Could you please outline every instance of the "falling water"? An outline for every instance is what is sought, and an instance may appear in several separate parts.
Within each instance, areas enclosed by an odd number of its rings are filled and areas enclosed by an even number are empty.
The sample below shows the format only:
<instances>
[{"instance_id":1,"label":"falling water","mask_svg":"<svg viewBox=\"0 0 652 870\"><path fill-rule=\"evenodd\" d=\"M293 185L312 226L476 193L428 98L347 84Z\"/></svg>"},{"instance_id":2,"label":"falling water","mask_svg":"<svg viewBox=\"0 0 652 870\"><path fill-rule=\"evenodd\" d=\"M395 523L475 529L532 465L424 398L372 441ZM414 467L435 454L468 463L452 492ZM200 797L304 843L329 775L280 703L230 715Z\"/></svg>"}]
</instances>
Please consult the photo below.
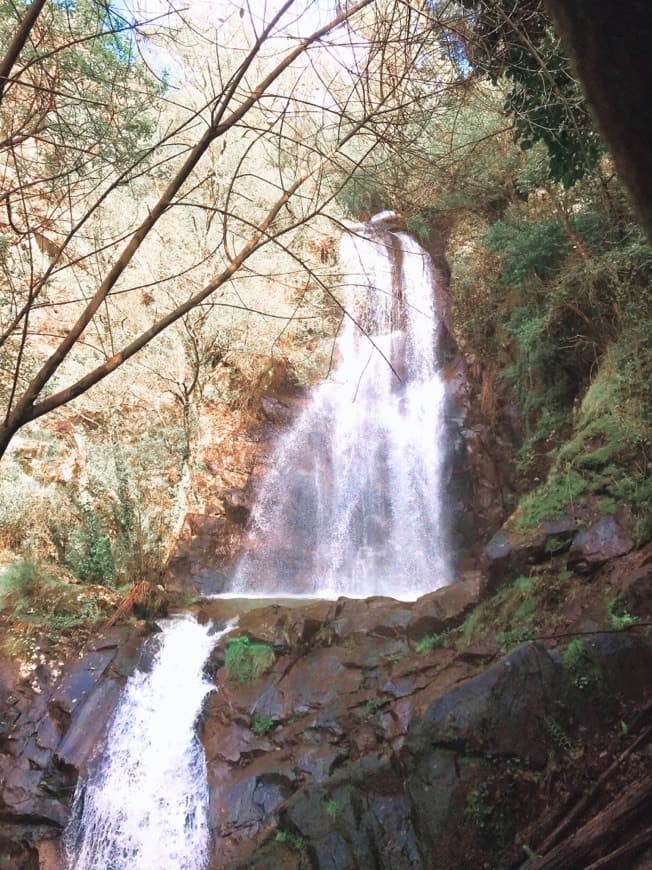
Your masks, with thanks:
<instances>
[{"instance_id":1,"label":"falling water","mask_svg":"<svg viewBox=\"0 0 652 870\"><path fill-rule=\"evenodd\" d=\"M247 545L232 584L232 592L247 594L286 594L367 596L381 594L409 600L450 582L451 571L442 494L446 454L445 389L437 361L440 317L435 272L429 256L410 235L389 231L381 219L368 223L344 240L341 253L353 299L337 349L338 361L331 376L313 391L312 397L293 430L284 437L254 506Z\"/></svg>"},{"instance_id":2,"label":"falling water","mask_svg":"<svg viewBox=\"0 0 652 870\"><path fill-rule=\"evenodd\" d=\"M211 635L210 629L188 618L170 621L162 631L160 649L149 672L137 672L128 681L108 734L104 757L88 781L78 783L71 820L64 838L71 870L202 870L208 861L208 793L205 758L195 730L195 723L205 696L212 688L201 670L219 635Z\"/></svg>"}]
</instances>

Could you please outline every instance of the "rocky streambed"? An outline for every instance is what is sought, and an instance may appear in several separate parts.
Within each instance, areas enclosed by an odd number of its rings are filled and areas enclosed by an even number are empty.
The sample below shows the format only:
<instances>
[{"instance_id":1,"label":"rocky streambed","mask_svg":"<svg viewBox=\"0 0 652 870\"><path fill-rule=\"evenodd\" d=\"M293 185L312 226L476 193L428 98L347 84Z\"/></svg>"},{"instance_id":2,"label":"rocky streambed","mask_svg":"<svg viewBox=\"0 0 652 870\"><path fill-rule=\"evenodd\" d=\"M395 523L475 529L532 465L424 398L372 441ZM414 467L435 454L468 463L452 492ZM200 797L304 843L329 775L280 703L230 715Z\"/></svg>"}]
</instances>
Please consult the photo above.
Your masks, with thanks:
<instances>
[{"instance_id":1,"label":"rocky streambed","mask_svg":"<svg viewBox=\"0 0 652 870\"><path fill-rule=\"evenodd\" d=\"M410 604L384 599L272 603L240 613L239 626L215 647L205 668L218 689L208 696L198 726L206 757L210 795L211 867L420 868L517 867L529 860L542 867L645 867L650 844L649 809L652 798L652 757L649 752L652 682L652 638L624 631L586 633L569 656L569 640L543 639L525 643L504 656L494 642L456 642L455 630L486 593L482 579L476 574ZM3 683L0 748L0 868L62 868L61 833L68 818L75 781L95 763L125 680L136 666L145 667L157 639L143 637L151 628L142 623L113 629L97 639L54 680L46 669L22 681L6 662L0 673ZM221 625L244 607L235 601L205 600L192 607L197 620ZM239 668L233 665L233 644L243 652ZM568 829L558 829L565 817L573 820Z\"/></svg>"}]
</instances>

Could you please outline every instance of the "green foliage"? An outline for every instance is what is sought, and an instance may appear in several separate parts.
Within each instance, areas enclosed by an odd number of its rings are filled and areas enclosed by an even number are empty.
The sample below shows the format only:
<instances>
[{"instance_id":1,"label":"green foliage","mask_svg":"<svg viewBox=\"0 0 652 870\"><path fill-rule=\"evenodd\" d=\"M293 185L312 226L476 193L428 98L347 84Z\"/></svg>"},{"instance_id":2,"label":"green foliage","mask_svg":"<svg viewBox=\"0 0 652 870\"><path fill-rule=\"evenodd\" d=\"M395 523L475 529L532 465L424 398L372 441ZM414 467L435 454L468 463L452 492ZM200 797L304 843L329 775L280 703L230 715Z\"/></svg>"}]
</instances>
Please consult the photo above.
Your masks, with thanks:
<instances>
[{"instance_id":1,"label":"green foliage","mask_svg":"<svg viewBox=\"0 0 652 870\"><path fill-rule=\"evenodd\" d=\"M103 584L111 586L115 586L115 565L110 538L102 526L96 510L87 503L80 506L82 521L82 525L72 532L66 544L64 563L78 578L87 583Z\"/></svg>"},{"instance_id":2,"label":"green foliage","mask_svg":"<svg viewBox=\"0 0 652 870\"><path fill-rule=\"evenodd\" d=\"M486 833L493 827L494 817L494 808L490 801L490 796L487 786L483 785L476 789L471 790L467 795L465 809L465 816L481 831Z\"/></svg>"},{"instance_id":3,"label":"green foliage","mask_svg":"<svg viewBox=\"0 0 652 870\"><path fill-rule=\"evenodd\" d=\"M415 651L419 654L425 654L444 645L446 638L446 634L437 633L433 633L424 636L415 643Z\"/></svg>"},{"instance_id":4,"label":"green foliage","mask_svg":"<svg viewBox=\"0 0 652 870\"><path fill-rule=\"evenodd\" d=\"M276 842L287 846L295 851L301 852L304 848L306 843L306 839L297 833L285 830L278 830L275 835L275 840Z\"/></svg>"},{"instance_id":5,"label":"green foliage","mask_svg":"<svg viewBox=\"0 0 652 870\"><path fill-rule=\"evenodd\" d=\"M551 596L550 582L548 577L532 577L520 576L511 584L503 588L475 608L466 618L457 631L462 643L467 645L474 639L485 638L499 642L502 653L506 652L518 644L534 639L537 635L539 614L545 603Z\"/></svg>"},{"instance_id":6,"label":"green foliage","mask_svg":"<svg viewBox=\"0 0 652 870\"><path fill-rule=\"evenodd\" d=\"M583 747L572 740L560 722L554 717L547 715L543 717L543 725L552 738L557 748L565 755L573 760L577 760L583 756Z\"/></svg>"},{"instance_id":7,"label":"green foliage","mask_svg":"<svg viewBox=\"0 0 652 870\"><path fill-rule=\"evenodd\" d=\"M379 175L367 172L364 168L359 168L347 179L337 196L338 202L344 211L346 215L355 219L363 219L381 211L392 207L390 198Z\"/></svg>"},{"instance_id":8,"label":"green foliage","mask_svg":"<svg viewBox=\"0 0 652 870\"><path fill-rule=\"evenodd\" d=\"M476 607L467 616L458 630L462 637L465 644L468 645L481 630L483 613L481 607Z\"/></svg>"},{"instance_id":9,"label":"green foliage","mask_svg":"<svg viewBox=\"0 0 652 870\"><path fill-rule=\"evenodd\" d=\"M570 242L563 227L556 219L545 220L497 221L486 232L485 239L488 250L500 256L502 265L502 282L509 286L518 285L531 275L543 280L549 278L561 260L570 251Z\"/></svg>"},{"instance_id":10,"label":"green foliage","mask_svg":"<svg viewBox=\"0 0 652 870\"><path fill-rule=\"evenodd\" d=\"M226 673L229 679L240 684L249 684L269 670L275 661L275 656L273 648L269 644L253 642L246 636L241 636L227 639L225 662Z\"/></svg>"},{"instance_id":11,"label":"green foliage","mask_svg":"<svg viewBox=\"0 0 652 870\"><path fill-rule=\"evenodd\" d=\"M547 151L550 178L569 187L580 179L597 164L603 152L603 147L577 81L573 75L560 41L541 3L527 2L515 6L506 0L488 3L477 0L462 0L462 5L474 11L470 24L474 31L470 60L477 75L486 75L494 82L503 84L506 91L504 111L514 119L514 136L523 149L527 150L542 142Z\"/></svg>"},{"instance_id":12,"label":"green foliage","mask_svg":"<svg viewBox=\"0 0 652 870\"><path fill-rule=\"evenodd\" d=\"M554 518L564 513L564 511L576 504L586 491L586 480L574 470L566 473L551 474L546 483L537 488L523 498L519 503L515 517L515 525L517 529L532 529L541 521Z\"/></svg>"},{"instance_id":13,"label":"green foliage","mask_svg":"<svg viewBox=\"0 0 652 870\"><path fill-rule=\"evenodd\" d=\"M607 622L610 629L618 631L626 630L635 623L635 619L615 598L607 601L606 606L607 618Z\"/></svg>"},{"instance_id":14,"label":"green foliage","mask_svg":"<svg viewBox=\"0 0 652 870\"><path fill-rule=\"evenodd\" d=\"M562 656L562 665L570 674L576 687L583 690L592 689L599 685L602 677L600 668L590 657L584 640L580 638L575 638L567 646Z\"/></svg>"},{"instance_id":15,"label":"green foliage","mask_svg":"<svg viewBox=\"0 0 652 870\"><path fill-rule=\"evenodd\" d=\"M517 646L532 640L535 636L535 631L531 626L523 625L506 630L497 632L496 639L500 646L501 653L505 653Z\"/></svg>"},{"instance_id":16,"label":"green foliage","mask_svg":"<svg viewBox=\"0 0 652 870\"><path fill-rule=\"evenodd\" d=\"M62 630L94 624L105 617L106 602L100 599L95 590L87 590L71 584L65 579L60 578L50 569L44 568L28 560L19 560L7 567L0 577L0 608L10 614L15 620L54 630Z\"/></svg>"},{"instance_id":17,"label":"green foliage","mask_svg":"<svg viewBox=\"0 0 652 870\"><path fill-rule=\"evenodd\" d=\"M43 89L40 98L48 101L45 119L45 136L54 147L48 149L45 157L52 175L64 169L86 173L93 164L112 164L117 167L129 166L154 131L154 123L151 113L152 98L161 89L142 62L129 35L114 32L125 25L110 3L96 3L91 0L78 0L73 4L47 4L33 35L39 38L28 41L22 56L35 90ZM0 32L16 26L15 13L8 16L0 13ZM33 113L35 106L17 101L15 108L18 114ZM79 83L83 83L83 99L74 99ZM58 89L51 90L52 80L61 82ZM85 148L83 161L79 161L79 150ZM35 122L28 116L21 119L29 124Z\"/></svg>"},{"instance_id":18,"label":"green foliage","mask_svg":"<svg viewBox=\"0 0 652 870\"><path fill-rule=\"evenodd\" d=\"M324 808L327 814L333 819L337 817L340 813L341 809L338 803L334 798L330 798L324 802Z\"/></svg>"},{"instance_id":19,"label":"green foliage","mask_svg":"<svg viewBox=\"0 0 652 870\"><path fill-rule=\"evenodd\" d=\"M264 714L260 715L255 715L252 720L251 729L256 736L263 736L271 732L274 727L274 720L269 715Z\"/></svg>"},{"instance_id":20,"label":"green foliage","mask_svg":"<svg viewBox=\"0 0 652 870\"><path fill-rule=\"evenodd\" d=\"M24 560L18 560L7 567L0 576L0 606L2 610L11 600L15 604L16 599L29 600L38 588L39 582L37 567L32 561Z\"/></svg>"}]
</instances>

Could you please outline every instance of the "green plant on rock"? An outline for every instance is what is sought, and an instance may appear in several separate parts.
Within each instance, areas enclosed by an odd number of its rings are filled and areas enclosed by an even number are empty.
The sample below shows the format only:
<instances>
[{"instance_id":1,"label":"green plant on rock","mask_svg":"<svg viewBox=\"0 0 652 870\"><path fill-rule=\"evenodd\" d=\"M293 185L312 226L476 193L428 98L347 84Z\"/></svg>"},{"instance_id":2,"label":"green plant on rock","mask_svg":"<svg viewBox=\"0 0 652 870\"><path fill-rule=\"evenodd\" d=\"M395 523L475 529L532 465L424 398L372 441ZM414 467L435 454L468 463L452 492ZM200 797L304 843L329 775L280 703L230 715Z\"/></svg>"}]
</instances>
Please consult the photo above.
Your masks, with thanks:
<instances>
[{"instance_id":1,"label":"green plant on rock","mask_svg":"<svg viewBox=\"0 0 652 870\"><path fill-rule=\"evenodd\" d=\"M241 684L249 684L269 670L275 661L274 650L270 645L251 641L246 635L234 638L229 638L226 645L225 666L228 679Z\"/></svg>"},{"instance_id":2,"label":"green plant on rock","mask_svg":"<svg viewBox=\"0 0 652 870\"><path fill-rule=\"evenodd\" d=\"M419 654L425 654L430 652L435 649L443 646L445 642L446 638L445 634L439 633L432 633L424 636L415 643L415 651Z\"/></svg>"},{"instance_id":3,"label":"green plant on rock","mask_svg":"<svg viewBox=\"0 0 652 870\"><path fill-rule=\"evenodd\" d=\"M259 715L256 715L252 718L251 729L256 736L264 736L272 731L274 727L274 720L268 715L263 714Z\"/></svg>"},{"instance_id":4,"label":"green plant on rock","mask_svg":"<svg viewBox=\"0 0 652 870\"><path fill-rule=\"evenodd\" d=\"M584 640L580 638L574 638L567 646L562 656L562 666L571 676L576 687L583 690L594 688L600 684L602 677L600 668L591 658Z\"/></svg>"},{"instance_id":5,"label":"green plant on rock","mask_svg":"<svg viewBox=\"0 0 652 870\"><path fill-rule=\"evenodd\" d=\"M609 628L616 631L621 631L629 628L635 623L635 619L615 598L607 601L606 605L607 619Z\"/></svg>"},{"instance_id":6,"label":"green plant on rock","mask_svg":"<svg viewBox=\"0 0 652 870\"><path fill-rule=\"evenodd\" d=\"M465 618L458 630L465 644L469 645L472 641L482 630L483 614L483 610L481 606L476 606Z\"/></svg>"},{"instance_id":7,"label":"green plant on rock","mask_svg":"<svg viewBox=\"0 0 652 870\"><path fill-rule=\"evenodd\" d=\"M494 808L490 801L489 791L487 785L483 785L470 791L467 795L465 809L465 816L483 833L488 834L493 830L494 824Z\"/></svg>"},{"instance_id":8,"label":"green plant on rock","mask_svg":"<svg viewBox=\"0 0 652 870\"><path fill-rule=\"evenodd\" d=\"M326 812L332 819L336 818L339 814L341 809L339 803L334 798L330 798L324 802L324 808Z\"/></svg>"},{"instance_id":9,"label":"green plant on rock","mask_svg":"<svg viewBox=\"0 0 652 870\"><path fill-rule=\"evenodd\" d=\"M297 833L285 830L278 830L275 835L275 840L276 842L287 846L295 851L302 851L305 845L306 841L304 837Z\"/></svg>"},{"instance_id":10,"label":"green plant on rock","mask_svg":"<svg viewBox=\"0 0 652 870\"><path fill-rule=\"evenodd\" d=\"M558 749L572 760L575 761L579 760L584 754L584 747L571 739L566 731L557 719L551 716L547 715L543 717L543 724L545 729L551 737Z\"/></svg>"},{"instance_id":11,"label":"green plant on rock","mask_svg":"<svg viewBox=\"0 0 652 870\"><path fill-rule=\"evenodd\" d=\"M544 520L553 518L562 514L570 507L576 504L585 493L587 486L586 480L575 471L569 470L565 473L552 473L545 483L523 498L519 503L514 522L516 528L522 530L531 529Z\"/></svg>"},{"instance_id":12,"label":"green plant on rock","mask_svg":"<svg viewBox=\"0 0 652 870\"><path fill-rule=\"evenodd\" d=\"M532 640L535 636L535 631L532 626L524 625L522 626L517 626L513 628L498 632L496 635L496 639L500 645L500 649L503 654L511 649L521 644Z\"/></svg>"}]
</instances>

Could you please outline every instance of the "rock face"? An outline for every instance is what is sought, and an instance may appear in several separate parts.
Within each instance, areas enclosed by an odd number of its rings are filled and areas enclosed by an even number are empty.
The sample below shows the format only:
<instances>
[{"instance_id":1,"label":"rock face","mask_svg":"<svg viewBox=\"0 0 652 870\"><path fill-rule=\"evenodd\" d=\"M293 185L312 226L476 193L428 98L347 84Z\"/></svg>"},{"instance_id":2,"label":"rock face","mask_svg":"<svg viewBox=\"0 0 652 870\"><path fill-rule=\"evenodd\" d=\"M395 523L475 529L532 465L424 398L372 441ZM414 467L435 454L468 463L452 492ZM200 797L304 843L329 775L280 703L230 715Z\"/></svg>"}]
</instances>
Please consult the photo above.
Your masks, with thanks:
<instances>
[{"instance_id":1,"label":"rock face","mask_svg":"<svg viewBox=\"0 0 652 870\"><path fill-rule=\"evenodd\" d=\"M101 745L105 730L126 679L138 662L142 645L142 631L129 626L110 630L87 649L83 657L64 666L61 677L57 682L45 666L36 669L30 681L4 678L0 694L0 870L19 870L38 867L57 868L62 865L57 845L47 843L59 837L69 815L69 805L78 775L83 772Z\"/></svg>"},{"instance_id":2,"label":"rock face","mask_svg":"<svg viewBox=\"0 0 652 870\"><path fill-rule=\"evenodd\" d=\"M242 683L226 665L226 639L219 642L205 667L218 689L208 697L198 725L207 760L213 845L211 868L405 868L513 867L523 859L520 842L536 850L573 794L564 786L565 769L585 770L587 781L596 780L607 739L622 739L621 721L632 725L631 740L639 726L630 711L652 695L652 638L621 633L588 636L572 658L542 643L526 643L498 661L497 647L459 648L446 644L446 636L482 598L486 586L478 574L408 604L390 599L319 601L289 608L278 603L242 613L233 635L247 635L249 647L264 644L267 671ZM95 757L124 681L143 654L142 637L132 629L114 630L66 668L58 684L39 673L40 693L34 693L7 664L0 666L0 676L8 693L1 710L0 779L0 868L63 870L58 843L77 776ZM641 552L624 558L637 595L648 595L650 556ZM237 602L206 601L196 607L198 620L221 620L232 615ZM642 781L652 781L652 756L635 755L635 771ZM616 569L610 582L620 582Z\"/></svg>"},{"instance_id":3,"label":"rock face","mask_svg":"<svg viewBox=\"0 0 652 870\"><path fill-rule=\"evenodd\" d=\"M460 651L438 646L418 654L415 643L436 628L441 631L458 623L479 591L472 579L465 588L460 583L410 605L387 600L322 602L294 612L276 606L246 614L239 629L253 640L272 644L277 655L270 671L251 684L240 685L227 677L222 649L215 650L212 663L218 689L208 701L202 728L211 792L211 823L215 839L213 867L404 868L515 866L523 857L515 836L545 814L551 798L539 784L550 780L558 763L576 756L591 766L588 736L624 714L628 704L648 697L652 691L652 640L622 635L595 635L585 641L580 663L567 664L559 651L532 642L482 671L496 650Z\"/></svg>"},{"instance_id":4,"label":"rock face","mask_svg":"<svg viewBox=\"0 0 652 870\"><path fill-rule=\"evenodd\" d=\"M165 581L167 590L193 595L211 595L224 591L237 554L241 551L257 483L265 474L273 455L273 446L281 435L297 418L306 400L306 389L299 385L285 362L277 360L261 382L259 395L254 398L255 409L235 414L226 429L218 432L218 440L213 443L217 427L212 425L210 443L197 458L196 465L203 467L205 472L196 475L195 486L203 510L188 512L168 562Z\"/></svg>"},{"instance_id":5,"label":"rock face","mask_svg":"<svg viewBox=\"0 0 652 870\"><path fill-rule=\"evenodd\" d=\"M598 512L586 507L580 507L573 513L561 514L540 522L535 528L521 531L516 530L510 522L490 538L484 549L484 558L491 586L522 573L526 573L531 566L558 557L570 568L579 572L589 573L607 562L630 553L634 549L633 518L624 508L614 515L600 516Z\"/></svg>"}]
</instances>

